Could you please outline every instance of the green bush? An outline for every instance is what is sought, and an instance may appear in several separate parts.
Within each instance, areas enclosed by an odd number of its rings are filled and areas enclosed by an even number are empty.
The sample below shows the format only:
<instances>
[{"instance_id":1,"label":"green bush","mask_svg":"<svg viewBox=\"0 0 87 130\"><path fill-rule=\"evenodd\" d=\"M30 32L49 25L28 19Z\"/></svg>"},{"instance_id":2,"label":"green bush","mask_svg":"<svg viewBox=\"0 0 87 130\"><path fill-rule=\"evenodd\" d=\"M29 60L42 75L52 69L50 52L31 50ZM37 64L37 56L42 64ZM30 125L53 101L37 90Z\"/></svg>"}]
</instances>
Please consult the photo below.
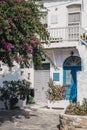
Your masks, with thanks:
<instances>
[{"instance_id":1,"label":"green bush","mask_svg":"<svg viewBox=\"0 0 87 130\"><path fill-rule=\"evenodd\" d=\"M35 102L35 101L34 97L30 96L29 95L29 99L28 103L30 104L34 104Z\"/></svg>"},{"instance_id":2,"label":"green bush","mask_svg":"<svg viewBox=\"0 0 87 130\"><path fill-rule=\"evenodd\" d=\"M0 87L0 100L4 102L5 108L6 109L15 109L16 108L16 104L17 104L19 99L20 99L24 100L28 94L29 92L30 82L29 82L25 80L20 80L16 81L5 81L4 80L3 85L4 86Z\"/></svg>"},{"instance_id":3,"label":"green bush","mask_svg":"<svg viewBox=\"0 0 87 130\"><path fill-rule=\"evenodd\" d=\"M80 102L74 103L70 102L69 106L67 107L65 112L66 114L77 115L87 115L87 99L84 98L82 104L78 103Z\"/></svg>"}]
</instances>

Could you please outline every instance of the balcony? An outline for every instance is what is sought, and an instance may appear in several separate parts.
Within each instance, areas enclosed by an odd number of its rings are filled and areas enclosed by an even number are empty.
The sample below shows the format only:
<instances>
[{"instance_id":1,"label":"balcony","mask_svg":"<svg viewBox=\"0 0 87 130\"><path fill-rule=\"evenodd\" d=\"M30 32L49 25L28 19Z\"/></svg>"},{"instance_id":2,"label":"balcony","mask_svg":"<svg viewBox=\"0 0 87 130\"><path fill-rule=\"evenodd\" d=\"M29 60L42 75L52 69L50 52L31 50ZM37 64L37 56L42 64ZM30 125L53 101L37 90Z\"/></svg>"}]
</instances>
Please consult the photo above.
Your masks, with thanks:
<instances>
[{"instance_id":1,"label":"balcony","mask_svg":"<svg viewBox=\"0 0 87 130\"><path fill-rule=\"evenodd\" d=\"M48 28L49 37L50 43L57 43L65 41L79 41L82 35L83 37L83 34L87 34L87 31L82 28L83 27L77 26L70 26L68 27L53 28Z\"/></svg>"},{"instance_id":2,"label":"balcony","mask_svg":"<svg viewBox=\"0 0 87 130\"><path fill-rule=\"evenodd\" d=\"M70 26L68 27L64 27L56 28L58 27L54 28L48 28L49 38L49 40L48 40L50 44L49 45L49 46L45 44L43 44L43 45L45 49L48 48L46 49L55 48L68 48L66 47L70 48L74 47L74 48L78 46L79 42L81 44L87 45L87 31L83 28L79 26ZM41 42L44 43L44 41Z\"/></svg>"}]
</instances>

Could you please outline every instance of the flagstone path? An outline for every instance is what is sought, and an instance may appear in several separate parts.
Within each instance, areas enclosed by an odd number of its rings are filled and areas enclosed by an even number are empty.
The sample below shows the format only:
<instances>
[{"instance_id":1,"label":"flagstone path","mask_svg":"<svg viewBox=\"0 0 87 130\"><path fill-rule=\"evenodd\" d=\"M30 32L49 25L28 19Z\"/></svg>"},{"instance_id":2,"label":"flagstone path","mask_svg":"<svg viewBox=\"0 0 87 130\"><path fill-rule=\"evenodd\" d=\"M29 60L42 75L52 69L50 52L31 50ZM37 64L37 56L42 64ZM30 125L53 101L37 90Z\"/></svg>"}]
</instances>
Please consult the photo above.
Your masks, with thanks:
<instances>
[{"instance_id":1,"label":"flagstone path","mask_svg":"<svg viewBox=\"0 0 87 130\"><path fill-rule=\"evenodd\" d=\"M51 110L47 108L40 109L38 108L39 109L35 108L28 108L19 110L10 111L12 110L6 111L0 111L0 130L59 130L58 127L59 122L58 120L58 116L61 111L59 110Z\"/></svg>"}]
</instances>

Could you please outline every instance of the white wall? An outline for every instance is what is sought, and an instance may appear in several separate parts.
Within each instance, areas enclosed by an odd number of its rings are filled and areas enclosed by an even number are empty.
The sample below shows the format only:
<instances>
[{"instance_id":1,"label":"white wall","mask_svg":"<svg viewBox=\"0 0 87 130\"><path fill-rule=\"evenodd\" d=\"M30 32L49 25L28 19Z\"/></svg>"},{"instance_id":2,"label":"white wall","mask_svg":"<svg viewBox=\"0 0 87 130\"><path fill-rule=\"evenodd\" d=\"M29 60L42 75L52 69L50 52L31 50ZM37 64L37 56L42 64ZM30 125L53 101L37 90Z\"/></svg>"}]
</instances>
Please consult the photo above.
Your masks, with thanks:
<instances>
[{"instance_id":1,"label":"white wall","mask_svg":"<svg viewBox=\"0 0 87 130\"><path fill-rule=\"evenodd\" d=\"M67 27L68 25L68 11L67 6L73 4L82 4L82 0L76 0L78 1L72 0L73 1L69 0L62 0L64 1L58 0L51 0L47 1L43 0L44 1L44 5L48 10L48 28L53 27L51 28L56 27ZM82 17L83 18L82 22L83 24L82 25L86 26L86 20L87 16L85 19L84 14L85 16L87 15L83 13L86 13L87 4L87 0L84 0L85 10L85 12L83 12ZM57 18L58 17L57 23L55 24L51 24L51 16L53 16L54 14ZM54 17L53 18L54 20Z\"/></svg>"},{"instance_id":2,"label":"white wall","mask_svg":"<svg viewBox=\"0 0 87 130\"><path fill-rule=\"evenodd\" d=\"M67 16L68 18L67 13L67 9L65 5L65 3L68 1L56 1L56 2L52 0L53 1L50 0L49 2L47 1L44 2L44 6L48 9L48 28L51 27L66 27L67 25ZM55 15L57 18L58 16L57 24L51 24L51 17Z\"/></svg>"},{"instance_id":3,"label":"white wall","mask_svg":"<svg viewBox=\"0 0 87 130\"><path fill-rule=\"evenodd\" d=\"M83 71L87 71L87 47L84 45L79 45L78 48L79 54L81 58L82 62L82 69Z\"/></svg>"},{"instance_id":4,"label":"white wall","mask_svg":"<svg viewBox=\"0 0 87 130\"><path fill-rule=\"evenodd\" d=\"M27 68L19 70L24 72L23 73L20 77L20 79L24 79L30 82L31 83L30 88L34 88L34 71L33 67L31 68Z\"/></svg>"},{"instance_id":5,"label":"white wall","mask_svg":"<svg viewBox=\"0 0 87 130\"><path fill-rule=\"evenodd\" d=\"M83 0L83 5L84 7L82 9L82 26L86 31L87 29L87 0Z\"/></svg>"},{"instance_id":6,"label":"white wall","mask_svg":"<svg viewBox=\"0 0 87 130\"><path fill-rule=\"evenodd\" d=\"M79 54L77 50L78 49L72 48L70 49L58 49L48 50L48 53L51 58L56 65L58 69L59 70L55 70L53 66L51 64L50 72L50 76L53 80L53 73L58 72L60 76L60 80L59 81L55 81L56 85L57 84L63 85L63 64L67 57L68 58L69 57L72 50L73 50L75 56L79 56Z\"/></svg>"},{"instance_id":7,"label":"white wall","mask_svg":"<svg viewBox=\"0 0 87 130\"><path fill-rule=\"evenodd\" d=\"M77 92L78 90L77 97L77 102L78 100L81 104L82 102L84 97L85 98L87 99L87 71L83 72L85 71L81 72L83 71L79 72L78 71L77 78Z\"/></svg>"},{"instance_id":8,"label":"white wall","mask_svg":"<svg viewBox=\"0 0 87 130\"><path fill-rule=\"evenodd\" d=\"M30 82L31 82L31 86L29 87L33 88L35 86L33 85L34 79L34 72L33 68L20 69L19 64L18 65L15 61L14 64L14 66L10 72L9 69L6 65L2 65L2 67L1 65L2 71L0 71L0 87L2 85L3 81L10 81L14 80L12 81L20 79L24 79ZM21 71L23 71L23 73L21 76ZM30 72L30 78L28 77L29 75Z\"/></svg>"},{"instance_id":9,"label":"white wall","mask_svg":"<svg viewBox=\"0 0 87 130\"><path fill-rule=\"evenodd\" d=\"M11 80L15 81L14 80L16 81L20 79L20 80L24 79L30 82L31 82L31 86L29 87L33 88L34 86L34 72L33 68L29 68L28 70L28 68L24 69L20 69L19 64L18 64L15 62L14 61L14 66L10 72L9 69L6 65L0 65L2 66L0 68L2 68L2 71L0 71L0 88L3 84L3 81L13 81ZM0 109L4 109L4 104L1 100L0 103ZM17 105L21 107L22 107L23 104L20 104L24 102L20 101L19 101ZM28 74L30 73L30 77L28 77L29 75ZM23 72L22 74L21 76L21 72ZM0 63L2 64L2 62Z\"/></svg>"}]
</instances>

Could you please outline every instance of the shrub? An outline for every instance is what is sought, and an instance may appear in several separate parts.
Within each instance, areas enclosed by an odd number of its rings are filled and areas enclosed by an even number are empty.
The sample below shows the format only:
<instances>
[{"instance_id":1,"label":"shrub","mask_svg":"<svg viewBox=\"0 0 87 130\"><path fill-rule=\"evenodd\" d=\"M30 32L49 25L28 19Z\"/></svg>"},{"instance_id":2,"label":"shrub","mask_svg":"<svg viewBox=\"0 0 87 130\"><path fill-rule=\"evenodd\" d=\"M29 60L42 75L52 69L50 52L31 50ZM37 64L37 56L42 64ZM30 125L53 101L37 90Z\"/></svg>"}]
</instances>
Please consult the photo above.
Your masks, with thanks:
<instances>
[{"instance_id":1,"label":"shrub","mask_svg":"<svg viewBox=\"0 0 87 130\"><path fill-rule=\"evenodd\" d=\"M84 98L83 100L83 104L82 102L81 106L79 102L75 103L70 102L69 106L67 107L65 112L66 114L77 115L87 115L87 99Z\"/></svg>"},{"instance_id":2,"label":"shrub","mask_svg":"<svg viewBox=\"0 0 87 130\"><path fill-rule=\"evenodd\" d=\"M29 95L29 99L28 103L30 104L34 104L35 102L35 101L34 97L30 96Z\"/></svg>"},{"instance_id":3,"label":"shrub","mask_svg":"<svg viewBox=\"0 0 87 130\"><path fill-rule=\"evenodd\" d=\"M0 100L4 102L5 108L6 109L12 109L16 108L16 104L17 104L19 99L20 99L24 100L28 94L30 85L30 82L29 82L25 80L21 80L23 81L19 80L17 81L5 81L4 80L3 85L4 86L0 87Z\"/></svg>"},{"instance_id":4,"label":"shrub","mask_svg":"<svg viewBox=\"0 0 87 130\"><path fill-rule=\"evenodd\" d=\"M47 91L47 96L48 100L52 101L56 101L61 100L64 98L65 90L65 86L57 85L56 86L52 79L50 79L49 84L49 89Z\"/></svg>"}]
</instances>

